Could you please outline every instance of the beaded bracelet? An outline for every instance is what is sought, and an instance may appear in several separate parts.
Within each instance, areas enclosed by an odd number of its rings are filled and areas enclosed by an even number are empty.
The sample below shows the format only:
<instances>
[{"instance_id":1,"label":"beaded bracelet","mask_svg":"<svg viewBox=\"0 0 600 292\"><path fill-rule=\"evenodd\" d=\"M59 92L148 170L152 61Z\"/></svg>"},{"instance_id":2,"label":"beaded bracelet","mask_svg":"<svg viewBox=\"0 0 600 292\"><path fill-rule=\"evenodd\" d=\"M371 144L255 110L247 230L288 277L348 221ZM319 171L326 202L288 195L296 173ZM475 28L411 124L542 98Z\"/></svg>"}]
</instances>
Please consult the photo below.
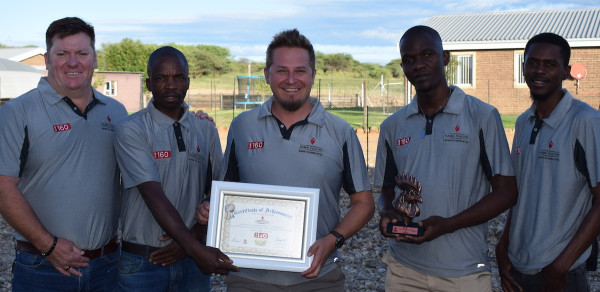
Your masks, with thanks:
<instances>
[{"instance_id":1,"label":"beaded bracelet","mask_svg":"<svg viewBox=\"0 0 600 292\"><path fill-rule=\"evenodd\" d=\"M46 257L50 256L51 252L52 253L56 246L58 238L55 235L53 241L53 242L50 248L46 253L42 253L41 255Z\"/></svg>"}]
</instances>

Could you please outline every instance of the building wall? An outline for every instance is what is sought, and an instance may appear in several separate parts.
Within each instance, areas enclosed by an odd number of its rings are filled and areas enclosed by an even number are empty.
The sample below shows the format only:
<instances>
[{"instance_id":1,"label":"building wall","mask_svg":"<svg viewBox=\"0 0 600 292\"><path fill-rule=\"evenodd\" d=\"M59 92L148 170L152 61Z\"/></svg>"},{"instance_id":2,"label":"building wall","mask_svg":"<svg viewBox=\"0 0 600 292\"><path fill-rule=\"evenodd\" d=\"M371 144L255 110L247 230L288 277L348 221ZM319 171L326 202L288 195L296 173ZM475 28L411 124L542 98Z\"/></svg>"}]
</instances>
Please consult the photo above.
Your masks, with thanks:
<instances>
[{"instance_id":1,"label":"building wall","mask_svg":"<svg viewBox=\"0 0 600 292\"><path fill-rule=\"evenodd\" d=\"M45 61L44 56L40 54L41 55L36 55L21 61L20 62L28 65L35 66L41 66L45 67Z\"/></svg>"},{"instance_id":2,"label":"building wall","mask_svg":"<svg viewBox=\"0 0 600 292\"><path fill-rule=\"evenodd\" d=\"M523 85L515 85L515 65L514 56L516 52L520 52L524 50L487 50L475 52L475 81L473 87L462 87L466 93L475 96L497 108L501 114L520 114L531 105L528 88ZM567 79L563 83L563 87L567 88L576 98L586 102L596 109L600 109L600 48L572 48L571 63L583 63L587 70L587 76L579 82L579 90L577 94L576 80Z\"/></svg>"},{"instance_id":3,"label":"building wall","mask_svg":"<svg viewBox=\"0 0 600 292\"><path fill-rule=\"evenodd\" d=\"M95 82L97 75L101 75L104 79L102 83L96 87L98 91L115 99L122 103L126 108L128 112L136 112L147 105L142 105L140 99L142 95L142 73L122 72L97 72L92 82ZM105 92L105 82L116 81L116 95L110 95Z\"/></svg>"}]
</instances>

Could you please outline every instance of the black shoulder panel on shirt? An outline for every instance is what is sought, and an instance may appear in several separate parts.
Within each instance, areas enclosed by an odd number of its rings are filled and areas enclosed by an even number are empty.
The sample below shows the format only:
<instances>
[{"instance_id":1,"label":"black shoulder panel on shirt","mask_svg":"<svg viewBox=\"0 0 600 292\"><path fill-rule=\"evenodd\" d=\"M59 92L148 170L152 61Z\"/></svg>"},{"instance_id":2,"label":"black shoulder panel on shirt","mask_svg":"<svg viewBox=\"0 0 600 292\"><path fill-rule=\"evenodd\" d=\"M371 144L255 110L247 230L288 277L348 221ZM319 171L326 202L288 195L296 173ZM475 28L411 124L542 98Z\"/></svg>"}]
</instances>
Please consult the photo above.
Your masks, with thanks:
<instances>
[{"instance_id":1,"label":"black shoulder panel on shirt","mask_svg":"<svg viewBox=\"0 0 600 292\"><path fill-rule=\"evenodd\" d=\"M589 187L591 187L591 180L590 178L586 160L585 157L585 150L577 138L574 149L574 159L577 170L585 177Z\"/></svg>"},{"instance_id":2,"label":"black shoulder panel on shirt","mask_svg":"<svg viewBox=\"0 0 600 292\"><path fill-rule=\"evenodd\" d=\"M480 152L480 161L484 172L488 180L491 180L492 176L492 172L490 163L487 154L485 147L485 143L482 129L480 129L479 132Z\"/></svg>"},{"instance_id":3,"label":"black shoulder panel on shirt","mask_svg":"<svg viewBox=\"0 0 600 292\"><path fill-rule=\"evenodd\" d=\"M342 171L343 177L343 187L345 191L349 194L353 194L356 193L356 188L355 188L352 176L352 170L350 165L349 157L347 149L347 144L348 143L344 142L343 147L343 173Z\"/></svg>"},{"instance_id":4,"label":"black shoulder panel on shirt","mask_svg":"<svg viewBox=\"0 0 600 292\"><path fill-rule=\"evenodd\" d=\"M235 142L233 139L230 148L230 154L228 158L227 169L224 179L224 181L240 182L238 181L240 181L238 164L235 151Z\"/></svg>"},{"instance_id":5,"label":"black shoulder panel on shirt","mask_svg":"<svg viewBox=\"0 0 600 292\"><path fill-rule=\"evenodd\" d=\"M389 144L386 140L385 142L386 150L387 152L385 164L385 169L383 182L383 186L386 187L395 187L395 177L398 173L397 167L394 160L393 153Z\"/></svg>"},{"instance_id":6,"label":"black shoulder panel on shirt","mask_svg":"<svg viewBox=\"0 0 600 292\"><path fill-rule=\"evenodd\" d=\"M212 163L210 157L208 157L207 169L206 174L205 187L204 194L206 195L210 194L211 189L212 185Z\"/></svg>"},{"instance_id":7,"label":"black shoulder panel on shirt","mask_svg":"<svg viewBox=\"0 0 600 292\"><path fill-rule=\"evenodd\" d=\"M25 126L24 131L25 135L24 136L24 140L22 146L20 157L20 164L19 177L21 177L24 170L25 164L27 160L29 147L28 130L27 126Z\"/></svg>"}]
</instances>

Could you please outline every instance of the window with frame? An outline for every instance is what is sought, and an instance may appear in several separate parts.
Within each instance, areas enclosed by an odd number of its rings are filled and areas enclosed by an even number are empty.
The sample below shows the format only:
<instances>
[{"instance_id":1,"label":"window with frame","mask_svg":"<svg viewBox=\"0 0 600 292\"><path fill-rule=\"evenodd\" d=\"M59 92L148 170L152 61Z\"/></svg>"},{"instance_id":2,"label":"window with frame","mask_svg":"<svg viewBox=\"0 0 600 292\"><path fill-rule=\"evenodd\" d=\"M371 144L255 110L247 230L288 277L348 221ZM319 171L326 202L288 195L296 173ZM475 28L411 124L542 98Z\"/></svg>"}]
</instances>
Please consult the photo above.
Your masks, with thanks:
<instances>
[{"instance_id":1,"label":"window with frame","mask_svg":"<svg viewBox=\"0 0 600 292\"><path fill-rule=\"evenodd\" d=\"M104 91L104 95L111 96L116 96L117 94L117 81L107 81L105 82Z\"/></svg>"},{"instance_id":2,"label":"window with frame","mask_svg":"<svg viewBox=\"0 0 600 292\"><path fill-rule=\"evenodd\" d=\"M517 86L526 86L526 84L523 72L524 54L523 52L515 52L514 57L514 84Z\"/></svg>"},{"instance_id":3,"label":"window with frame","mask_svg":"<svg viewBox=\"0 0 600 292\"><path fill-rule=\"evenodd\" d=\"M474 86L473 79L474 81L473 54L463 54L461 55L455 55L457 63L456 71L454 77L453 84L460 86Z\"/></svg>"}]
</instances>

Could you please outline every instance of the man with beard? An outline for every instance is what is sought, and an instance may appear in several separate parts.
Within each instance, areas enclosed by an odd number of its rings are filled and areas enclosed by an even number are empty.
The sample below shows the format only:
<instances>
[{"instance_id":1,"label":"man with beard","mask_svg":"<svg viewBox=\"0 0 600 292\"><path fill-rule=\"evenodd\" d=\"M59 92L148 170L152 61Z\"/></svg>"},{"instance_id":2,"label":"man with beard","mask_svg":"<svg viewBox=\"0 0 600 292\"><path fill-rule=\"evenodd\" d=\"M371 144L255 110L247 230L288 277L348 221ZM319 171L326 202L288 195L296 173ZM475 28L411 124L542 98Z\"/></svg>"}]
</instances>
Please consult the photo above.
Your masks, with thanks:
<instances>
[{"instance_id":1,"label":"man with beard","mask_svg":"<svg viewBox=\"0 0 600 292\"><path fill-rule=\"evenodd\" d=\"M401 65L407 78L416 89L416 94L411 103L388 118L381 124L374 179L374 186L382 186L380 200L380 232L389 239L390 253L383 258L388 265L386 281L386 291L491 291L491 271L487 251L487 221L513 205L517 196L515 180L507 141L498 110L454 86L447 86L444 67L449 61L449 52L443 50L441 37L434 29L424 26L417 26L407 30L400 40ZM423 202L420 208L422 221L417 223L426 229L422 236L391 234L386 231L388 223L398 223L398 213L392 203L395 196L395 177L401 173L406 173L416 178L422 185L421 195Z\"/></svg>"},{"instance_id":2,"label":"man with beard","mask_svg":"<svg viewBox=\"0 0 600 292\"><path fill-rule=\"evenodd\" d=\"M309 249L309 256L314 256L311 267L301 273L247 269L243 269L238 273L229 273L226 282L228 291L344 291L344 273L334 259L338 256L336 249L341 247L345 240L362 228L373 215L374 207L370 184L361 148L355 132L347 122L326 112L319 100L309 96L315 77L315 56L313 48L308 39L294 29L284 31L276 35L268 47L264 75L273 93L272 97L258 108L242 113L233 120L229 130L221 178L227 181L315 188L320 188L319 206L317 224L317 240ZM347 215L341 220L339 205L341 187L349 194L352 205ZM209 202L198 206L197 216L200 223L207 223ZM261 145L254 148L248 145Z\"/></svg>"},{"instance_id":3,"label":"man with beard","mask_svg":"<svg viewBox=\"0 0 600 292\"><path fill-rule=\"evenodd\" d=\"M206 233L194 219L195 206L210 190L211 182L219 173L222 157L220 142L216 128L210 121L198 119L189 111L184 99L189 86L188 63L183 54L175 48L167 46L158 49L150 55L148 62L146 86L153 96L146 108L128 117L119 123L116 129L115 150L121 171L124 191L121 210L122 238L122 253L119 266L119 289L125 291L209 291L210 276L201 272L226 274L226 272L237 269L229 258L217 249L204 246L200 240Z\"/></svg>"},{"instance_id":4,"label":"man with beard","mask_svg":"<svg viewBox=\"0 0 600 292\"><path fill-rule=\"evenodd\" d=\"M530 38L524 50L523 73L533 101L532 106L517 118L512 153L519 192L519 199L509 214L503 234L496 250L497 259L504 291L565 291L589 291L585 262L590 255L590 246L600 232L600 113L585 103L575 99L567 90L562 88L562 83L569 75L570 46L564 38L552 33L543 33Z\"/></svg>"}]
</instances>

